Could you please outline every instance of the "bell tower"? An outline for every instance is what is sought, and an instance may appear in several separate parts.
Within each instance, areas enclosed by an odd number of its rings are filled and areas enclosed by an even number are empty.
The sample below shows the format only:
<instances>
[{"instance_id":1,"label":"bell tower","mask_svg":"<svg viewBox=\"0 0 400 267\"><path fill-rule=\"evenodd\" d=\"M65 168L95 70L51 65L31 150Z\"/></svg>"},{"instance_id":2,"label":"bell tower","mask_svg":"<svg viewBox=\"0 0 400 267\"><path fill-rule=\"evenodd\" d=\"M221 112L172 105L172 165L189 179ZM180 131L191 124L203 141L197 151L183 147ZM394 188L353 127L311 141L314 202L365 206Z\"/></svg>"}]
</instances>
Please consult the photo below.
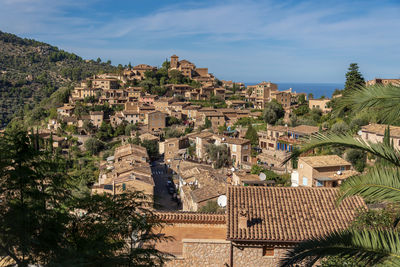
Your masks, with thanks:
<instances>
[{"instance_id":1,"label":"bell tower","mask_svg":"<svg viewBox=\"0 0 400 267\"><path fill-rule=\"evenodd\" d=\"M170 67L175 69L178 68L179 57L175 55L173 55L172 57L171 55L170 66Z\"/></svg>"}]
</instances>

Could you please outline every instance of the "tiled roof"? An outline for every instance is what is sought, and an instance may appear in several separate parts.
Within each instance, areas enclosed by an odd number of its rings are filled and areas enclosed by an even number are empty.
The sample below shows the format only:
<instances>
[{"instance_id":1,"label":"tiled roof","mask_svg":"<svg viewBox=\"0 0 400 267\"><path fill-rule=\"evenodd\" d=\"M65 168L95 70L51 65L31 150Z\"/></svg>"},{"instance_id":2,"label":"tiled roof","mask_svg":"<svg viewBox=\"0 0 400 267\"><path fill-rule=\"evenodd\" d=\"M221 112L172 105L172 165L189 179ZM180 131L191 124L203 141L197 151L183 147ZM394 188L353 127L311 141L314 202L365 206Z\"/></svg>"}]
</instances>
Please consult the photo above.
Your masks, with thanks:
<instances>
[{"instance_id":1,"label":"tiled roof","mask_svg":"<svg viewBox=\"0 0 400 267\"><path fill-rule=\"evenodd\" d=\"M319 130L319 128L315 126L304 125L300 125L292 128L290 128L290 131L302 134L310 135L311 134L317 133Z\"/></svg>"},{"instance_id":2,"label":"tiled roof","mask_svg":"<svg viewBox=\"0 0 400 267\"><path fill-rule=\"evenodd\" d=\"M225 224L226 222L226 215L224 214L202 213L198 212L156 212L155 214L158 218L164 222L171 223L192 223L201 224L205 223L214 224Z\"/></svg>"},{"instance_id":3,"label":"tiled roof","mask_svg":"<svg viewBox=\"0 0 400 267\"><path fill-rule=\"evenodd\" d=\"M210 179L210 180L206 186L193 190L192 189L190 193L192 198L194 202L198 203L206 201L217 197L221 195L225 195L226 193L226 184L221 183Z\"/></svg>"},{"instance_id":4,"label":"tiled roof","mask_svg":"<svg viewBox=\"0 0 400 267\"><path fill-rule=\"evenodd\" d=\"M267 130L275 131L284 132L288 131L288 127L284 126L277 125L277 126L268 125L267 128Z\"/></svg>"},{"instance_id":5,"label":"tiled roof","mask_svg":"<svg viewBox=\"0 0 400 267\"><path fill-rule=\"evenodd\" d=\"M335 202L338 193L338 189L332 188L260 187L254 186L249 187L239 186L228 186L227 221L227 240L246 241L299 242L314 237L318 237L333 231L346 228L354 218L357 209L366 207L364 201L359 197L354 197L345 199L340 206L336 207Z\"/></svg>"},{"instance_id":6,"label":"tiled roof","mask_svg":"<svg viewBox=\"0 0 400 267\"><path fill-rule=\"evenodd\" d=\"M368 124L370 125L363 126L361 127L362 131L376 134L381 135L383 136L385 131L386 130L388 125L382 124ZM390 126L390 133L391 137L400 137L400 127L398 126Z\"/></svg>"},{"instance_id":7,"label":"tiled roof","mask_svg":"<svg viewBox=\"0 0 400 267\"><path fill-rule=\"evenodd\" d=\"M249 141L251 140L239 138L232 138L224 136L218 135L214 135L214 137L220 139L221 141L221 143L233 144L238 145L243 145L251 142Z\"/></svg>"},{"instance_id":8,"label":"tiled roof","mask_svg":"<svg viewBox=\"0 0 400 267\"><path fill-rule=\"evenodd\" d=\"M324 155L322 156L318 156L300 157L299 160L301 160L313 167L321 167L338 166L342 166L351 165L351 164L342 158L337 155Z\"/></svg>"}]
</instances>

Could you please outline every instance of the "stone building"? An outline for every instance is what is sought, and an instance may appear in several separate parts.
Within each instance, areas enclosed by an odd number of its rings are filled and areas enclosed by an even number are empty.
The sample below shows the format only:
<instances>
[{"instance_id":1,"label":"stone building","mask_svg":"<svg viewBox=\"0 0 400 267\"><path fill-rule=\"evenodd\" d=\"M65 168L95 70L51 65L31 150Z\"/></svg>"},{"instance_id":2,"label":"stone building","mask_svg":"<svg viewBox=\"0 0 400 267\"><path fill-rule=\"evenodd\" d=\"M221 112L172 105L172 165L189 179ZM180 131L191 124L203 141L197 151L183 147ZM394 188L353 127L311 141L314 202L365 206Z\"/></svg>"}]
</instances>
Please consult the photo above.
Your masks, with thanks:
<instances>
[{"instance_id":1,"label":"stone building","mask_svg":"<svg viewBox=\"0 0 400 267\"><path fill-rule=\"evenodd\" d=\"M209 202L216 202L219 196L226 194L227 181L228 177L224 171L213 169L210 165L200 164L183 160L176 160L170 159L170 168L178 175L178 185L180 197L182 201L182 207L183 211L197 211L207 204Z\"/></svg>"},{"instance_id":2,"label":"stone building","mask_svg":"<svg viewBox=\"0 0 400 267\"><path fill-rule=\"evenodd\" d=\"M375 79L367 81L366 80L366 85L369 86L377 84L384 85L388 85L390 84L396 86L400 86L400 79L389 79L375 78Z\"/></svg>"},{"instance_id":3,"label":"stone building","mask_svg":"<svg viewBox=\"0 0 400 267\"><path fill-rule=\"evenodd\" d=\"M143 95L139 97L139 103L141 103L149 105L154 105L154 103L158 98L158 96L156 95Z\"/></svg>"},{"instance_id":4,"label":"stone building","mask_svg":"<svg viewBox=\"0 0 400 267\"><path fill-rule=\"evenodd\" d=\"M104 112L102 111L91 111L90 114L90 120L93 125L98 128L100 127L103 121L104 117Z\"/></svg>"},{"instance_id":5,"label":"stone building","mask_svg":"<svg viewBox=\"0 0 400 267\"><path fill-rule=\"evenodd\" d=\"M166 114L159 111L150 111L152 112L145 113L145 116L144 123L149 131L157 132L160 131L166 127Z\"/></svg>"},{"instance_id":6,"label":"stone building","mask_svg":"<svg viewBox=\"0 0 400 267\"><path fill-rule=\"evenodd\" d=\"M203 84L213 84L213 83L215 79L213 75L209 73L208 72L208 68L198 68L191 62L187 60L179 60L179 56L173 55L170 60L170 70L179 70L184 76L197 81Z\"/></svg>"},{"instance_id":7,"label":"stone building","mask_svg":"<svg viewBox=\"0 0 400 267\"><path fill-rule=\"evenodd\" d=\"M100 79L96 78L92 80L92 87L95 88L99 88L105 90L118 89L119 85L119 83L117 79Z\"/></svg>"},{"instance_id":8,"label":"stone building","mask_svg":"<svg viewBox=\"0 0 400 267\"><path fill-rule=\"evenodd\" d=\"M280 91L272 91L270 94L270 100L274 99L279 103L281 104L284 109L286 109L290 108L292 100L292 97L290 92Z\"/></svg>"},{"instance_id":9,"label":"stone building","mask_svg":"<svg viewBox=\"0 0 400 267\"><path fill-rule=\"evenodd\" d=\"M163 112L168 112L170 104L174 102L174 99L172 98L163 97L156 100L153 104L155 108L155 110Z\"/></svg>"},{"instance_id":10,"label":"stone building","mask_svg":"<svg viewBox=\"0 0 400 267\"><path fill-rule=\"evenodd\" d=\"M219 214L172 212L157 213L160 219L168 223L166 227L157 231L176 238L172 241L157 244L156 248L162 251L168 252L176 256L166 263L166 266L223 266L236 267L259 266L277 266L279 262L287 251L300 242L312 238L323 236L331 232L347 228L355 216L358 209L366 208L365 204L360 197L347 198L340 206L335 206L338 189L330 188L295 188L281 187L229 186L227 192L226 214Z\"/></svg>"},{"instance_id":11,"label":"stone building","mask_svg":"<svg viewBox=\"0 0 400 267\"><path fill-rule=\"evenodd\" d=\"M224 114L215 109L213 110L198 110L197 115L198 115L196 119L196 126L203 126L206 122L208 119L211 123L211 127L215 132L218 128L218 127L222 126L226 123Z\"/></svg>"},{"instance_id":12,"label":"stone building","mask_svg":"<svg viewBox=\"0 0 400 267\"><path fill-rule=\"evenodd\" d=\"M251 155L251 143L249 139L235 138L226 137L224 136L214 135L213 138L215 140L214 144L218 145L222 145L223 144L227 145L229 149L232 162L232 166L236 167L237 168L251 168L251 161L250 163Z\"/></svg>"},{"instance_id":13,"label":"stone building","mask_svg":"<svg viewBox=\"0 0 400 267\"><path fill-rule=\"evenodd\" d=\"M327 105L330 101L330 99L309 99L309 108L311 109L315 108L319 109L324 113L332 112L331 111L332 109L327 106L329 105Z\"/></svg>"},{"instance_id":14,"label":"stone building","mask_svg":"<svg viewBox=\"0 0 400 267\"><path fill-rule=\"evenodd\" d=\"M298 169L292 173L292 186L319 187L336 187L340 185L342 181L353 175L358 173L352 169L352 165L348 162L342 158L336 155L325 155L323 156L318 156L300 157L298 160Z\"/></svg>"},{"instance_id":15,"label":"stone building","mask_svg":"<svg viewBox=\"0 0 400 267\"><path fill-rule=\"evenodd\" d=\"M265 103L269 102L271 99L271 93L278 90L278 85L270 82L265 82L265 81L256 85L256 86L253 92L255 93L255 102L254 104L255 108L259 109L263 109L265 107Z\"/></svg>"},{"instance_id":16,"label":"stone building","mask_svg":"<svg viewBox=\"0 0 400 267\"><path fill-rule=\"evenodd\" d=\"M388 127L388 125L382 124L370 124L361 127L361 136L364 141L375 143L382 143L383 141L385 131ZM393 143L394 148L400 150L400 127L398 126L392 126L391 124L390 129L390 142Z\"/></svg>"},{"instance_id":17,"label":"stone building","mask_svg":"<svg viewBox=\"0 0 400 267\"><path fill-rule=\"evenodd\" d=\"M190 146L188 137L182 136L184 137L176 138L171 138L165 139L164 143L163 141L164 160L168 161L168 159L172 159L178 157L179 157L185 153L187 148Z\"/></svg>"},{"instance_id":18,"label":"stone building","mask_svg":"<svg viewBox=\"0 0 400 267\"><path fill-rule=\"evenodd\" d=\"M130 69L125 69L123 74L130 80L142 80L145 78L145 74L147 71L154 72L158 69L157 68L146 64L140 64Z\"/></svg>"},{"instance_id":19,"label":"stone building","mask_svg":"<svg viewBox=\"0 0 400 267\"><path fill-rule=\"evenodd\" d=\"M202 132L191 137L195 138L196 150L196 156L198 159L202 159L205 158L206 154L206 147L207 145L212 143L212 139L213 133L209 132L205 131L207 132Z\"/></svg>"},{"instance_id":20,"label":"stone building","mask_svg":"<svg viewBox=\"0 0 400 267\"><path fill-rule=\"evenodd\" d=\"M92 188L92 193L99 193L120 194L127 190L137 190L142 191L147 195L152 198L154 194L154 187L155 185L149 163L148 164L149 159L146 148L137 145L127 144L116 148L112 161L112 164L104 170L101 170L99 177L99 181Z\"/></svg>"},{"instance_id":21,"label":"stone building","mask_svg":"<svg viewBox=\"0 0 400 267\"><path fill-rule=\"evenodd\" d=\"M57 108L57 113L60 115L64 117L69 117L73 115L75 107L67 104L65 104L61 107Z\"/></svg>"}]
</instances>

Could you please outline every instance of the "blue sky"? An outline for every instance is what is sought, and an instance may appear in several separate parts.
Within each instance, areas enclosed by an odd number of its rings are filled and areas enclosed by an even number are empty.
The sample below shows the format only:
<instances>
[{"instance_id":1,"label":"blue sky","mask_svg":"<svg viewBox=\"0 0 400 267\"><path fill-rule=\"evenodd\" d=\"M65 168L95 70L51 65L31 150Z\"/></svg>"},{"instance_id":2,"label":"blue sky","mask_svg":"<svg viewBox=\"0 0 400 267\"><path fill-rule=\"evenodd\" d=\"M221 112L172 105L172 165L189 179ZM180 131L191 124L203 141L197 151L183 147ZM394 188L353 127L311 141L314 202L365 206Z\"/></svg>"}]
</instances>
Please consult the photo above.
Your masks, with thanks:
<instances>
[{"instance_id":1,"label":"blue sky","mask_svg":"<svg viewBox=\"0 0 400 267\"><path fill-rule=\"evenodd\" d=\"M174 54L191 61L199 67L206 67L220 79L253 82L268 80L276 82L289 82L342 83L349 63L358 62L361 71L368 80L377 77L400 77L400 0L352 1L298 1L268 1L242 0L238 1L212 0L193 1L161 0L157 1L149 0L112 1L98 0L0 0L0 30L46 42L89 59L100 57L104 60L110 59L113 64L144 63L158 66L168 57Z\"/></svg>"}]
</instances>

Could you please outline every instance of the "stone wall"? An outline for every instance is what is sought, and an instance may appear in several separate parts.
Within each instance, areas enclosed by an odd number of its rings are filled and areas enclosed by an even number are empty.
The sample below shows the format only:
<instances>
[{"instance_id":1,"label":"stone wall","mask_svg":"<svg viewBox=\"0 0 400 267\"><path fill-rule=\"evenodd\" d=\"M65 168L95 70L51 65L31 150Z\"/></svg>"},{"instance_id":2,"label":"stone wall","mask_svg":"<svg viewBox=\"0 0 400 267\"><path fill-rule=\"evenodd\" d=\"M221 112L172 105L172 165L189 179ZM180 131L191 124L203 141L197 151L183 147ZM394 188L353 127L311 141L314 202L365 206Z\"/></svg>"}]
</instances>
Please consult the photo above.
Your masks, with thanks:
<instances>
[{"instance_id":1,"label":"stone wall","mask_svg":"<svg viewBox=\"0 0 400 267\"><path fill-rule=\"evenodd\" d=\"M279 261L283 256L287 249L275 248L274 251L274 256L263 256L263 247L234 247L233 252L234 250L233 257L233 267L261 266L266 267L278 266Z\"/></svg>"},{"instance_id":2,"label":"stone wall","mask_svg":"<svg viewBox=\"0 0 400 267\"><path fill-rule=\"evenodd\" d=\"M191 239L183 240L183 253L182 257L178 257L166 263L166 267L177 267L198 266L202 267L223 266L227 266L224 264L229 264L230 242L223 240L211 240Z\"/></svg>"},{"instance_id":3,"label":"stone wall","mask_svg":"<svg viewBox=\"0 0 400 267\"><path fill-rule=\"evenodd\" d=\"M199 266L203 267L216 266L230 266L230 242L225 240L199 239L186 239L182 240L183 246L183 254L168 262L167 262L166 266L182 267L185 266ZM253 266L274 267L279 265L279 261L283 257L287 250L283 248L274 248L274 256L263 256L263 246L255 247L241 247L233 246L233 267L244 267Z\"/></svg>"}]
</instances>

